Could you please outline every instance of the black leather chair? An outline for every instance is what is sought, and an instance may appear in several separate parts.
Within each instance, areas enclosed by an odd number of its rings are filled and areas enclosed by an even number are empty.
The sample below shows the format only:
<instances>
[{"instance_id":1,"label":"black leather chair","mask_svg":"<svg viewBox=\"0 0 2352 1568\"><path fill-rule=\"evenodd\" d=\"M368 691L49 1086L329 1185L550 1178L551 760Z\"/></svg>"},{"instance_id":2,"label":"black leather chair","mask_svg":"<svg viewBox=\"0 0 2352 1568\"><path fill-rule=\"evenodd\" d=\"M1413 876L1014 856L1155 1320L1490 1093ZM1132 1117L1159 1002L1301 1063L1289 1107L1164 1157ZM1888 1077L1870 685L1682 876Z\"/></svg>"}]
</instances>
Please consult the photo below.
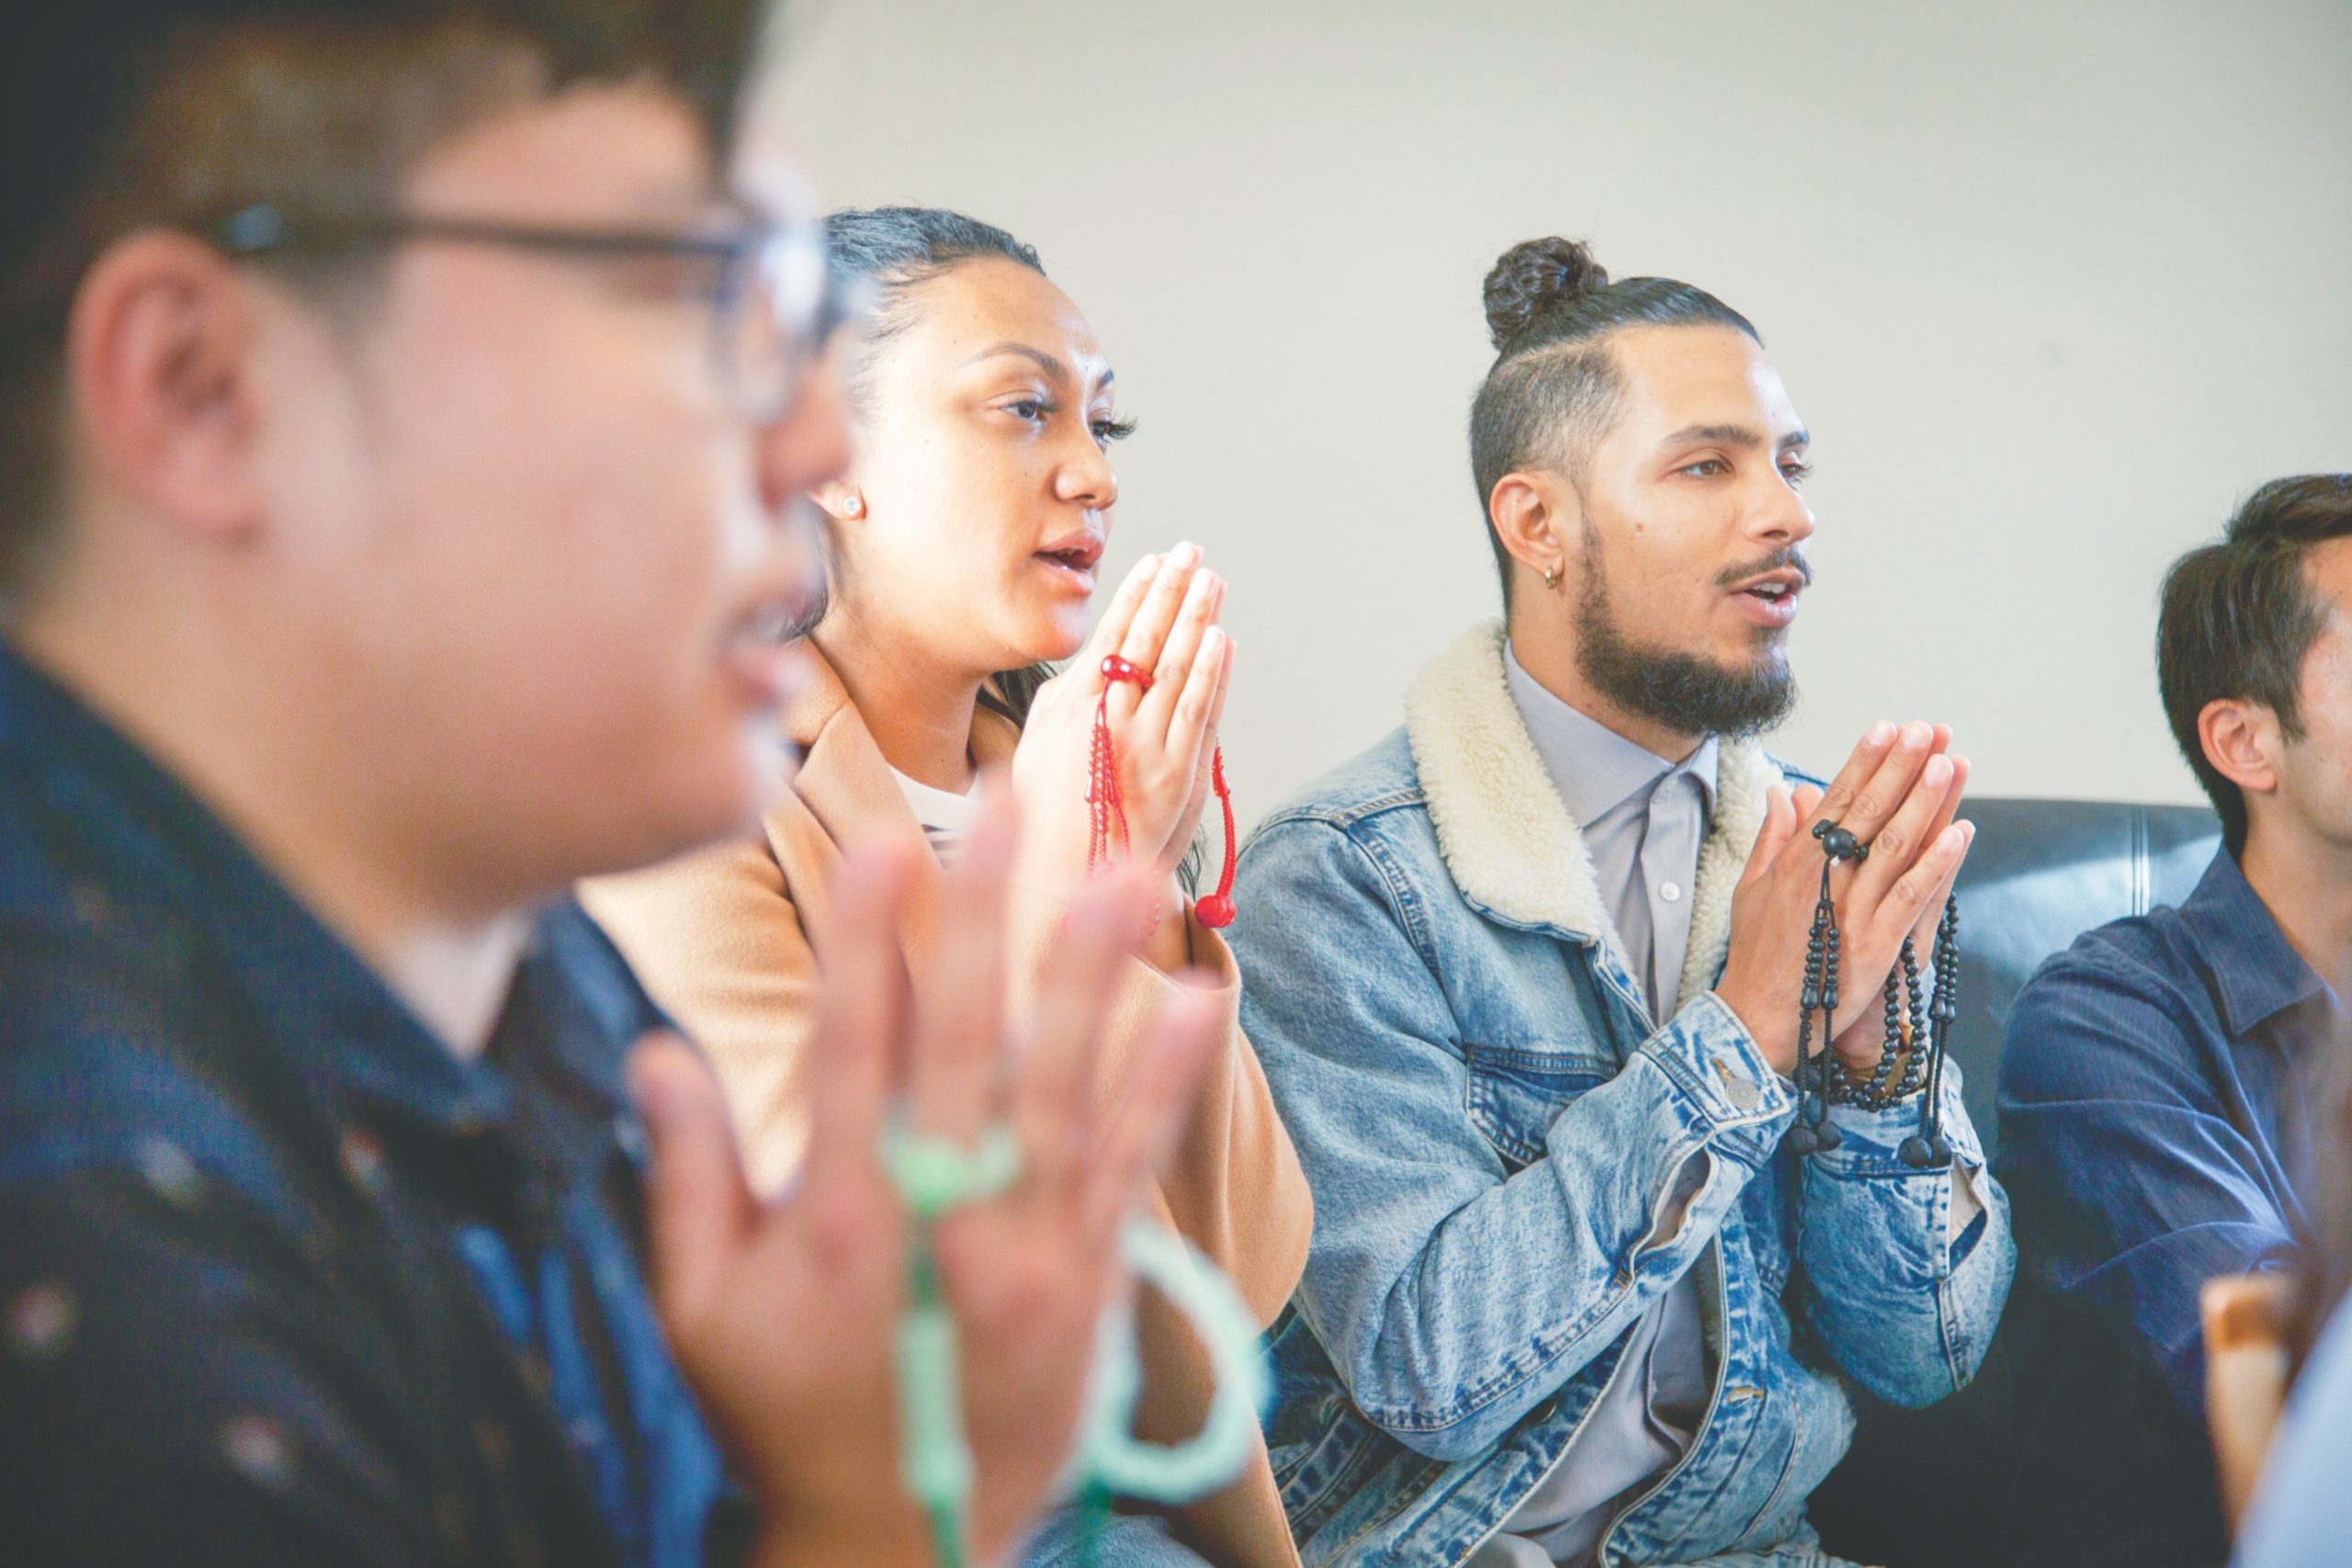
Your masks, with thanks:
<instances>
[{"instance_id":1,"label":"black leather chair","mask_svg":"<svg viewBox=\"0 0 2352 1568\"><path fill-rule=\"evenodd\" d=\"M2004 1032L2016 995L2042 962L2091 927L2187 897L2219 846L2219 821L2205 808L2064 800L1983 799L1963 807L1979 830L1959 886L1961 936L1960 1007L1949 1050L1962 1072L1966 1104L1990 1156L1999 1145L1995 1100ZM1896 1410L1857 1396L1859 1425L1850 1453L1815 1495L1812 1513L1826 1549L1841 1556L1895 1568L1983 1568L2018 1561L2020 1534L2011 1386L2018 1359L2010 1343L2027 1330L2017 1296L1975 1383L1959 1395L1926 1411Z\"/></svg>"}]
</instances>

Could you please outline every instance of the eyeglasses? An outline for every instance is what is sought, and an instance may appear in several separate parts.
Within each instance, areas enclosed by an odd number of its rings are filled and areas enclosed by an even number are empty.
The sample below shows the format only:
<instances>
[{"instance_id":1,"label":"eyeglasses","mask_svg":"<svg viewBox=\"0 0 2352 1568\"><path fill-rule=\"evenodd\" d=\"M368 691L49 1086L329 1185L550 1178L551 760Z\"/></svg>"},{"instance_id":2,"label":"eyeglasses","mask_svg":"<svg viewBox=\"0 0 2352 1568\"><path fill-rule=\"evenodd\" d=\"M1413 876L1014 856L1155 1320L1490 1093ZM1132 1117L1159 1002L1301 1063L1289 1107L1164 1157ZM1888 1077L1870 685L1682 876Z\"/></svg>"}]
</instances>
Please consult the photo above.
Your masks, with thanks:
<instances>
[{"instance_id":1,"label":"eyeglasses","mask_svg":"<svg viewBox=\"0 0 2352 1568\"><path fill-rule=\"evenodd\" d=\"M571 228L414 215L365 219L297 220L273 205L245 207L205 230L211 242L232 257L331 254L424 242L492 244L573 257L670 259L710 264L714 279L706 290L711 308L716 373L741 412L755 423L770 423L787 412L827 335L854 310L833 289L821 225L808 220L746 222L725 233L677 233L650 230Z\"/></svg>"}]
</instances>

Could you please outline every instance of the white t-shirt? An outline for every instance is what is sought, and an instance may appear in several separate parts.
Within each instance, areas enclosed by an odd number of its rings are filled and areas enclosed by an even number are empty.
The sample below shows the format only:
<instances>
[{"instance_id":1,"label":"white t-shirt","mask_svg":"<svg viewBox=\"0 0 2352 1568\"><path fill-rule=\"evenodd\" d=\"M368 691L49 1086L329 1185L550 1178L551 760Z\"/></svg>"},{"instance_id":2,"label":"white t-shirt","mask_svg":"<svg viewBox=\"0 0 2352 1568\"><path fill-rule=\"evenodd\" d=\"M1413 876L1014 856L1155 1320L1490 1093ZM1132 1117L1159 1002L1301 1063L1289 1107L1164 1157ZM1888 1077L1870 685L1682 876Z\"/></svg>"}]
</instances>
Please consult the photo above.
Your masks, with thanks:
<instances>
[{"instance_id":1,"label":"white t-shirt","mask_svg":"<svg viewBox=\"0 0 2352 1568\"><path fill-rule=\"evenodd\" d=\"M943 865L952 864L977 816L978 800L970 792L954 793L926 785L892 768L891 773L921 826L933 851Z\"/></svg>"}]
</instances>

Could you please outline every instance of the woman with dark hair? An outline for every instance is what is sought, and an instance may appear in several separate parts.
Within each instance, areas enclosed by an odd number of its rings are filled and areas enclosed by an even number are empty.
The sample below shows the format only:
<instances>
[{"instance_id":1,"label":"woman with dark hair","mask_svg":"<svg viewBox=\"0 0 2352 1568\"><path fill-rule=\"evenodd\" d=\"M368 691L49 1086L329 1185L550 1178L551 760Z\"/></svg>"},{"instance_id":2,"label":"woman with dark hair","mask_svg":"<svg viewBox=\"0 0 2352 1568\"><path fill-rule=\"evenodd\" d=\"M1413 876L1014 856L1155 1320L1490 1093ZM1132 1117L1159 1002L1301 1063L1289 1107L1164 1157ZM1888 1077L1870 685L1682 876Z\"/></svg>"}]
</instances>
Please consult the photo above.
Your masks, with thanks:
<instances>
[{"instance_id":1,"label":"woman with dark hair","mask_svg":"<svg viewBox=\"0 0 2352 1568\"><path fill-rule=\"evenodd\" d=\"M923 836L941 860L954 858L983 771L1004 768L1023 818L1011 942L1035 964L1055 942L1076 889L1105 853L1157 861L1164 886L1159 919L1121 983L1099 1096L1114 1096L1155 1004L1180 983L1218 987L1227 1000L1227 1038L1157 1195L1156 1214L1226 1270L1263 1327L1282 1310L1304 1264L1311 1217L1306 1186L1238 1016L1238 976L1229 953L1189 899L1179 873L1211 793L1233 644L1216 625L1225 588L1189 543L1143 560L1112 596L1090 643L1086 623L1118 492L1107 448L1128 430L1114 411L1112 369L1081 313L1046 276L1034 251L1001 230L944 210L888 209L835 214L828 226L832 264L868 296L864 330L842 342L854 423L851 469L813 493L830 545L830 604L809 635L817 677L787 714L789 739L806 753L794 792L770 809L755 840L583 889L583 898L662 1004L708 1051L726 1084L756 1179L780 1185L797 1166L805 1137L813 1003L831 919L823 888L844 844L876 836ZM1261 1444L1235 1483L1163 1520L1120 1514L1108 1520L1102 1562L1291 1568L1296 1561ZM1204 1350L1170 1310L1150 1298L1137 1309L1145 1381L1136 1429L1147 1439L1179 1442L1200 1429L1214 1389ZM1033 1546L1031 1562L1057 1561L1082 1533L1063 1519ZM921 896L903 936L910 964L922 971L931 938ZM1148 677L1110 680L1105 664Z\"/></svg>"}]
</instances>

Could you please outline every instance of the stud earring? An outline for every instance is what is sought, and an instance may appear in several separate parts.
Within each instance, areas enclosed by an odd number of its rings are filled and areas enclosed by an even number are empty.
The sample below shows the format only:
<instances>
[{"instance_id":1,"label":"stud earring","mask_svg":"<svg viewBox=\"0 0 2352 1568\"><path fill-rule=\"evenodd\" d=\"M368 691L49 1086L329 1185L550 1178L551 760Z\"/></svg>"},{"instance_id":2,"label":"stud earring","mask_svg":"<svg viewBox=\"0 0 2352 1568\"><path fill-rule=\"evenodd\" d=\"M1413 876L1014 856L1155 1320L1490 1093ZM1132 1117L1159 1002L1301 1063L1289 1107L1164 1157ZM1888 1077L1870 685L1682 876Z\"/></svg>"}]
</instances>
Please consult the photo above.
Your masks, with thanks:
<instances>
[{"instance_id":1,"label":"stud earring","mask_svg":"<svg viewBox=\"0 0 2352 1568\"><path fill-rule=\"evenodd\" d=\"M1542 581L1546 590L1556 590L1559 586L1562 575L1561 570L1556 564L1544 570Z\"/></svg>"},{"instance_id":2,"label":"stud earring","mask_svg":"<svg viewBox=\"0 0 2352 1568\"><path fill-rule=\"evenodd\" d=\"M862 498L853 495L843 501L842 509L845 514L851 516L860 516L864 511Z\"/></svg>"}]
</instances>

